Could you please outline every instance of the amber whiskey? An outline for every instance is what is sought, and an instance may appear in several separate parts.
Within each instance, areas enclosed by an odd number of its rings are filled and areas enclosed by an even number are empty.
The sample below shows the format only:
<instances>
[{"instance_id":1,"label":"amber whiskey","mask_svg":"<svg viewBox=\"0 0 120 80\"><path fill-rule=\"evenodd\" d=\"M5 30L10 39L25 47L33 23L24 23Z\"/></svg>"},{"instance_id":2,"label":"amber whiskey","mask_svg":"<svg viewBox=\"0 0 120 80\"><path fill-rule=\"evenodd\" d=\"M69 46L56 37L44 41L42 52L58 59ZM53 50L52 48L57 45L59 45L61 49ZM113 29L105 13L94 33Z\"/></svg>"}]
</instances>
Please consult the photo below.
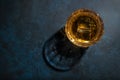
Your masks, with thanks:
<instances>
[{"instance_id":1,"label":"amber whiskey","mask_svg":"<svg viewBox=\"0 0 120 80\"><path fill-rule=\"evenodd\" d=\"M68 19L65 26L65 31L68 38L72 43L78 46L83 47L88 47L92 45L98 41L101 37L103 33L103 23L99 15L96 13L90 10L86 9L81 9L79 10L78 10L72 13L72 14Z\"/></svg>"}]
</instances>

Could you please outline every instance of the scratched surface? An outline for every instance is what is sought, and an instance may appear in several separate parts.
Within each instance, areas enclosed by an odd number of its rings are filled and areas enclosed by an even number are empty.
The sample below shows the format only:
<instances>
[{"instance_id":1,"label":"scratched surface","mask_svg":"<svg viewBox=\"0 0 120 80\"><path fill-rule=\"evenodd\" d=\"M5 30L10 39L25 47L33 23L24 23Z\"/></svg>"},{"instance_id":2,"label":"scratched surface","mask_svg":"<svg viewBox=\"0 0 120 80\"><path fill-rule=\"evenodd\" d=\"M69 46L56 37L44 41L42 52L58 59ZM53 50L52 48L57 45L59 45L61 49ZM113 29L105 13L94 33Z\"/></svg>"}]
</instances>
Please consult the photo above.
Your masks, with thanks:
<instances>
[{"instance_id":1,"label":"scratched surface","mask_svg":"<svg viewBox=\"0 0 120 80\"><path fill-rule=\"evenodd\" d=\"M15 80L68 80L120 80L120 26L120 0L0 0L0 80L8 79ZM89 48L84 55L81 60L72 70L65 72L59 72L52 69L48 66L46 64L42 56L42 48L45 41L49 38L62 27L65 23L69 15L75 10L79 9L80 8L88 8L93 10L99 13L102 18L104 22L105 33L101 40L96 44L90 47Z\"/></svg>"}]
</instances>

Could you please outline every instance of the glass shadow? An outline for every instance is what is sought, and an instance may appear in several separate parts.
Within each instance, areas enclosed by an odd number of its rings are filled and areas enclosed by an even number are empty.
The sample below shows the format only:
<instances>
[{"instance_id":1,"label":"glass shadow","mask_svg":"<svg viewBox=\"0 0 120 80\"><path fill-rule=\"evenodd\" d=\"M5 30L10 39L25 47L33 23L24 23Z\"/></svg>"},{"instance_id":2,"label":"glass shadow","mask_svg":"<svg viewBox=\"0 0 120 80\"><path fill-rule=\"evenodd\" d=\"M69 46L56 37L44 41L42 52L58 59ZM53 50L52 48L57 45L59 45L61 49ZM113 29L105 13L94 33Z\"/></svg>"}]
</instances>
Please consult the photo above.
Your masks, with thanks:
<instances>
[{"instance_id":1,"label":"glass shadow","mask_svg":"<svg viewBox=\"0 0 120 80\"><path fill-rule=\"evenodd\" d=\"M43 55L44 59L47 64L47 65L56 70L63 71L69 70L75 66L80 60L81 58L88 48L87 46L87 48L81 47L79 47L75 45L71 42L69 41L65 33L64 27L57 32L51 37L46 41L43 47Z\"/></svg>"}]
</instances>

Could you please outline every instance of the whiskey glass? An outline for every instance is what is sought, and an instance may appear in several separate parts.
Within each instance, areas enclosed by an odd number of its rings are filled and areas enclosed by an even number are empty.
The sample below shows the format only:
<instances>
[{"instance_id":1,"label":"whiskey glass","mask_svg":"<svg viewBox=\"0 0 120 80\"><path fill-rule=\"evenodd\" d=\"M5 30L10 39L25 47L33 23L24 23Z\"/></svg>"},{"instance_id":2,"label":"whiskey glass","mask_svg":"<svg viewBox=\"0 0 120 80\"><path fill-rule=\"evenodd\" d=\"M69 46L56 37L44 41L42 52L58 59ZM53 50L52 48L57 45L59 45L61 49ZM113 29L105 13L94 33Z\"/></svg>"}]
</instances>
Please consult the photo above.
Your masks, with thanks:
<instances>
[{"instance_id":1,"label":"whiskey glass","mask_svg":"<svg viewBox=\"0 0 120 80\"><path fill-rule=\"evenodd\" d=\"M80 9L75 11L71 14L71 15L67 20L65 26L62 28L46 41L43 48L43 55L44 59L48 65L55 69L56 70L60 70L62 71L69 70L75 66L80 60L83 55L89 47L99 41L104 32L103 22L99 15L95 12L91 10L87 9Z\"/></svg>"}]
</instances>

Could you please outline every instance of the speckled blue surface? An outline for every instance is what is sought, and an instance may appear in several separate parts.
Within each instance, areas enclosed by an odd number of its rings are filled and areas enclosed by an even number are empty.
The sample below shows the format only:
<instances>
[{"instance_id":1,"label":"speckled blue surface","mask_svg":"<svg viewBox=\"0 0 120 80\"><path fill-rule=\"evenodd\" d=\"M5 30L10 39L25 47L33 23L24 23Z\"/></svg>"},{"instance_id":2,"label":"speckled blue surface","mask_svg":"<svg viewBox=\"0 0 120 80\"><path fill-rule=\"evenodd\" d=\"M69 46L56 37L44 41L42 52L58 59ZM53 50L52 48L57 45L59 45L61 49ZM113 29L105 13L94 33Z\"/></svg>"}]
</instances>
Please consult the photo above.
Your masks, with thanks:
<instances>
[{"instance_id":1,"label":"speckled blue surface","mask_svg":"<svg viewBox=\"0 0 120 80\"><path fill-rule=\"evenodd\" d=\"M0 80L8 79L11 80L120 80L120 39L119 41L120 35L120 1L118 0L0 0ZM66 72L59 72L52 69L48 66L46 64L42 56L42 48L45 41L49 38L62 27L65 23L69 15L75 10L79 9L80 8L86 8L91 9L99 13L102 18L104 22L105 31L104 35L100 41L96 44L90 47L82 58L78 65L74 67L75 68L71 70Z\"/></svg>"}]
</instances>

